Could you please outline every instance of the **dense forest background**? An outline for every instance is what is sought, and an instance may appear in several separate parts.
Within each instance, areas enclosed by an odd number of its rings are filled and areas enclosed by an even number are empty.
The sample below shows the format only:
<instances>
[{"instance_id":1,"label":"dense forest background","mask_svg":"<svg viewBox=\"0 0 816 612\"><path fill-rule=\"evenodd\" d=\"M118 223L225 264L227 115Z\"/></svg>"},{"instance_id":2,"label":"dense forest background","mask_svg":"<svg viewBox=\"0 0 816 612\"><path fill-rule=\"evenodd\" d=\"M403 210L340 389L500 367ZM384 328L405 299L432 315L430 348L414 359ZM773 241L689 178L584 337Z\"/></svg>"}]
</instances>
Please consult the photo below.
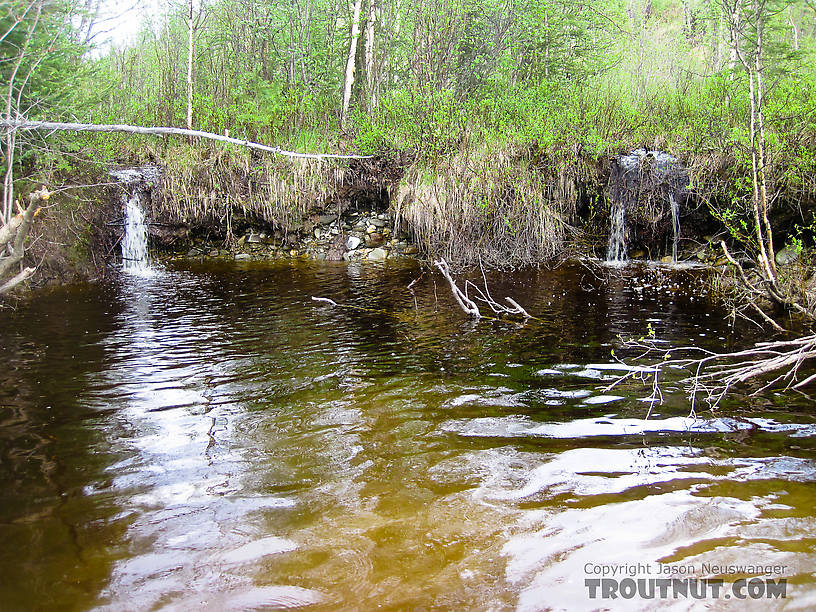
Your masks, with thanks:
<instances>
[{"instance_id":1,"label":"dense forest background","mask_svg":"<svg viewBox=\"0 0 816 612\"><path fill-rule=\"evenodd\" d=\"M12 110L30 117L73 118L85 121L184 126L187 121L188 75L192 86L191 123L196 128L218 132L228 129L243 136L304 149L335 147L342 140L364 152L408 148L423 156L445 153L472 140L549 144L567 139L600 154L624 143L650 143L657 137L670 146L696 150L739 142L748 103L747 82L738 51L749 61L759 19L766 33L762 58L767 72L767 113L773 128L813 129L816 8L810 1L724 0L574 2L559 0L441 0L410 2L403 0L294 0L285 3L235 0L167 3L167 13L153 16L133 45L92 51L92 29L100 0L31 2L14 0L1 3L0 31L20 22L1 42L3 80L24 94ZM39 8L39 23L12 84L11 74ZM39 65L25 84L21 78L35 63Z\"/></svg>"}]
</instances>

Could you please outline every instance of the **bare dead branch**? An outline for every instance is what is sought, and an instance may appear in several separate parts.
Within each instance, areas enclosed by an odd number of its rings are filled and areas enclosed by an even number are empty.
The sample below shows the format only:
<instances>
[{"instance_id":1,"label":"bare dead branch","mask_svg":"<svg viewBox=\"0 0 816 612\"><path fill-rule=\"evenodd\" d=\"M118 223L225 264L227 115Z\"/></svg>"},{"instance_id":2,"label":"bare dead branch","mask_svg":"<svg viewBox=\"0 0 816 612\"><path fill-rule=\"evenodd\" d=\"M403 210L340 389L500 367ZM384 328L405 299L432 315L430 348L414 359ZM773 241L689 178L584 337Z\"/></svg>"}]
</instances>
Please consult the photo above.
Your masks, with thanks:
<instances>
[{"instance_id":1,"label":"bare dead branch","mask_svg":"<svg viewBox=\"0 0 816 612\"><path fill-rule=\"evenodd\" d=\"M748 349L727 353L715 353L695 347L683 347L671 349L667 352L653 343L640 341L625 342L624 348L644 349L638 359L642 359L649 354L658 351L663 353L662 359L649 367L654 374L653 393L659 392L659 373L668 370L684 370L690 373L678 382L684 386L691 401L693 411L698 397L702 397L712 407L716 406L732 387L756 380L769 379L759 388L751 393L755 394L781 384L787 389L800 389L816 382L816 373L801 380L797 379L801 365L816 359L816 333L794 339L759 343ZM612 383L608 389L636 376L639 372L631 371ZM673 357L686 354L690 356Z\"/></svg>"},{"instance_id":2,"label":"bare dead branch","mask_svg":"<svg viewBox=\"0 0 816 612\"><path fill-rule=\"evenodd\" d=\"M31 276L36 270L36 268L26 267L19 273L0 286L0 296L10 291L19 285Z\"/></svg>"},{"instance_id":3,"label":"bare dead branch","mask_svg":"<svg viewBox=\"0 0 816 612\"><path fill-rule=\"evenodd\" d=\"M478 307L456 284L451 274L449 266L443 258L441 258L433 263L439 269L443 276L447 281L450 287L456 301L462 310L469 316L478 319L482 317Z\"/></svg>"},{"instance_id":4,"label":"bare dead branch","mask_svg":"<svg viewBox=\"0 0 816 612\"><path fill-rule=\"evenodd\" d=\"M374 156L368 155L323 154L300 153L249 141L203 131L169 127L150 127L121 124L94 124L68 123L22 120L0 119L0 127L12 130L33 131L31 130L53 131L94 132L113 133L117 132L158 136L166 135L183 136L194 138L202 138L237 145L278 155L296 158L321 159L368 159Z\"/></svg>"},{"instance_id":5,"label":"bare dead branch","mask_svg":"<svg viewBox=\"0 0 816 612\"><path fill-rule=\"evenodd\" d=\"M329 298L319 297L312 296L312 301L320 302L324 302L329 304L333 306L339 306L338 303L333 300Z\"/></svg>"}]
</instances>

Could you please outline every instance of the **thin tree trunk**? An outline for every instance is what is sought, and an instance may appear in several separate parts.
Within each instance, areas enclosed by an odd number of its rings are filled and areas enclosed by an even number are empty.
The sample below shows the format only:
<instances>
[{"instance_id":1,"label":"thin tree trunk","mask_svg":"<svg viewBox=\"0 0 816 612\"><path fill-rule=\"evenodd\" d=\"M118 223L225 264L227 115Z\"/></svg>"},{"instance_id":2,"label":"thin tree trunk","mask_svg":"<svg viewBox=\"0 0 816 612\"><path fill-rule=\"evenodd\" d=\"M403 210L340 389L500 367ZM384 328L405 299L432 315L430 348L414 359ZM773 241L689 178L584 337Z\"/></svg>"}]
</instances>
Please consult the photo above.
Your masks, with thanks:
<instances>
[{"instance_id":1,"label":"thin tree trunk","mask_svg":"<svg viewBox=\"0 0 816 612\"><path fill-rule=\"evenodd\" d=\"M366 86L368 97L368 107L373 109L376 105L376 97L374 89L375 77L374 68L375 27L377 19L377 0L369 0L368 15L366 22L365 35L365 56Z\"/></svg>"},{"instance_id":2,"label":"thin tree trunk","mask_svg":"<svg viewBox=\"0 0 816 612\"><path fill-rule=\"evenodd\" d=\"M769 219L768 208L767 182L765 169L766 159L764 124L764 100L763 65L762 61L764 38L764 16L762 12L764 8L764 2L755 2L755 11L757 15L757 50L755 60L755 67L757 86L756 94L757 100L756 106L758 137L757 145L759 192L759 204L762 215L765 230L771 275L771 279L775 283L776 275L776 266L771 223Z\"/></svg>"},{"instance_id":3,"label":"thin tree trunk","mask_svg":"<svg viewBox=\"0 0 816 612\"><path fill-rule=\"evenodd\" d=\"M790 6L788 12L788 17L792 32L793 44L795 50L798 51L800 50L799 33L799 28L796 23L793 16L793 8L794 7Z\"/></svg>"},{"instance_id":4,"label":"thin tree trunk","mask_svg":"<svg viewBox=\"0 0 816 612\"><path fill-rule=\"evenodd\" d=\"M12 128L7 128L5 136L5 146L6 168L4 179L4 185L2 207L2 220L4 224L9 222L13 211L14 195L13 167L14 161L14 153L16 142L16 137ZM15 80L28 50L29 45L41 17L43 1L39 0L37 4L35 16L31 25L26 34L26 38L15 63L9 79L5 109L5 117L7 121L12 121L12 105L15 98L14 93ZM30 7L26 10L27 14Z\"/></svg>"},{"instance_id":5,"label":"thin tree trunk","mask_svg":"<svg viewBox=\"0 0 816 612\"><path fill-rule=\"evenodd\" d=\"M187 70L187 98L186 121L186 126L188 130L192 130L193 80L194 48L194 25L193 0L189 0L188 28L188 47Z\"/></svg>"},{"instance_id":6,"label":"thin tree trunk","mask_svg":"<svg viewBox=\"0 0 816 612\"><path fill-rule=\"evenodd\" d=\"M764 125L762 84L762 32L764 25L762 18L763 2L754 2L754 9L757 20L757 37L754 62L748 62L739 45L738 29L735 25L740 16L736 8L732 14L732 49L749 76L750 125L749 130L752 165L753 209L758 247L760 252L759 263L767 280L771 283L771 289L775 289L776 274L771 227L767 210L767 192L764 166L765 160Z\"/></svg>"},{"instance_id":7,"label":"thin tree trunk","mask_svg":"<svg viewBox=\"0 0 816 612\"><path fill-rule=\"evenodd\" d=\"M352 27L350 37L348 59L346 65L341 116L341 128L345 128L350 104L352 89L354 82L354 77L356 61L356 53L360 31L360 16L362 4L362 0L354 0Z\"/></svg>"},{"instance_id":8,"label":"thin tree trunk","mask_svg":"<svg viewBox=\"0 0 816 612\"><path fill-rule=\"evenodd\" d=\"M544 14L545 36L544 68L545 79L549 80L550 72L550 42L550 35L549 26L548 11L545 10Z\"/></svg>"}]
</instances>

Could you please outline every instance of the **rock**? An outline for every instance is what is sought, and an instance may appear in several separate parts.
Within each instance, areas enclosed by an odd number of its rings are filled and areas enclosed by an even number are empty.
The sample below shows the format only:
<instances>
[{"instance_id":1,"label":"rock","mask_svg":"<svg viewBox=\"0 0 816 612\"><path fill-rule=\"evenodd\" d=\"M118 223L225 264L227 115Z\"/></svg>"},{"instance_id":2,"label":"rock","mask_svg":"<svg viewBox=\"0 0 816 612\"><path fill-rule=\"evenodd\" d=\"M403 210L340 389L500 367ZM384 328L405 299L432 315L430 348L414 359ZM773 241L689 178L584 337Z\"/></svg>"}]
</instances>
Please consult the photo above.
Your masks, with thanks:
<instances>
[{"instance_id":1,"label":"rock","mask_svg":"<svg viewBox=\"0 0 816 612\"><path fill-rule=\"evenodd\" d=\"M346 242L346 248L349 250L354 250L358 248L361 243L361 239L356 236L349 236Z\"/></svg>"},{"instance_id":2,"label":"rock","mask_svg":"<svg viewBox=\"0 0 816 612\"><path fill-rule=\"evenodd\" d=\"M367 227L368 225L368 221L364 218L362 218L358 220L354 226L355 229L359 229L361 230Z\"/></svg>"},{"instance_id":3,"label":"rock","mask_svg":"<svg viewBox=\"0 0 816 612\"><path fill-rule=\"evenodd\" d=\"M322 225L329 225L333 223L337 218L337 215L323 215L319 216L319 223Z\"/></svg>"},{"instance_id":4,"label":"rock","mask_svg":"<svg viewBox=\"0 0 816 612\"><path fill-rule=\"evenodd\" d=\"M247 242L251 244L258 244L262 243L262 238L260 234L252 233L248 236Z\"/></svg>"},{"instance_id":5,"label":"rock","mask_svg":"<svg viewBox=\"0 0 816 612\"><path fill-rule=\"evenodd\" d=\"M370 248L380 246L383 244L384 240L382 234L377 233L373 233L366 236L365 243L366 241L366 246Z\"/></svg>"},{"instance_id":6,"label":"rock","mask_svg":"<svg viewBox=\"0 0 816 612\"><path fill-rule=\"evenodd\" d=\"M336 226L332 226L330 229L331 234L334 235L339 235L340 233L340 229Z\"/></svg>"},{"instance_id":7,"label":"rock","mask_svg":"<svg viewBox=\"0 0 816 612\"><path fill-rule=\"evenodd\" d=\"M237 261L248 261L252 259L252 255L247 253L237 253L233 258Z\"/></svg>"},{"instance_id":8,"label":"rock","mask_svg":"<svg viewBox=\"0 0 816 612\"><path fill-rule=\"evenodd\" d=\"M377 231L377 227L373 225L368 225L368 227L366 229L366 233L369 234L375 233Z\"/></svg>"},{"instance_id":9,"label":"rock","mask_svg":"<svg viewBox=\"0 0 816 612\"><path fill-rule=\"evenodd\" d=\"M218 257L219 255L219 251L218 249L214 249L210 251L209 251L208 255L211 257Z\"/></svg>"},{"instance_id":10,"label":"rock","mask_svg":"<svg viewBox=\"0 0 816 612\"><path fill-rule=\"evenodd\" d=\"M316 227L314 230L314 235L315 239L320 240L320 239L322 235L322 231L320 227Z\"/></svg>"},{"instance_id":11,"label":"rock","mask_svg":"<svg viewBox=\"0 0 816 612\"><path fill-rule=\"evenodd\" d=\"M238 246L242 246L245 244L247 237L248 236L242 236L238 241Z\"/></svg>"},{"instance_id":12,"label":"rock","mask_svg":"<svg viewBox=\"0 0 816 612\"><path fill-rule=\"evenodd\" d=\"M318 261L322 261L326 260L326 253L322 252L319 252L315 254L315 259Z\"/></svg>"},{"instance_id":13,"label":"rock","mask_svg":"<svg viewBox=\"0 0 816 612\"><path fill-rule=\"evenodd\" d=\"M795 262L799 259L799 252L795 249L787 246L782 249L776 253L775 258L777 265L783 266L788 265Z\"/></svg>"},{"instance_id":14,"label":"rock","mask_svg":"<svg viewBox=\"0 0 816 612\"><path fill-rule=\"evenodd\" d=\"M373 219L371 222L372 225L378 228L383 228L387 226L388 222L385 220L378 218L377 219Z\"/></svg>"},{"instance_id":15,"label":"rock","mask_svg":"<svg viewBox=\"0 0 816 612\"><path fill-rule=\"evenodd\" d=\"M386 221L390 220L390 214L388 213L380 213L377 217L378 220Z\"/></svg>"},{"instance_id":16,"label":"rock","mask_svg":"<svg viewBox=\"0 0 816 612\"><path fill-rule=\"evenodd\" d=\"M345 251L345 241L342 236L337 236L332 241L326 254L326 260L331 261L342 261Z\"/></svg>"},{"instance_id":17,"label":"rock","mask_svg":"<svg viewBox=\"0 0 816 612\"><path fill-rule=\"evenodd\" d=\"M414 255L418 253L418 248L416 245L410 244L405 247L402 252L406 255Z\"/></svg>"},{"instance_id":18,"label":"rock","mask_svg":"<svg viewBox=\"0 0 816 612\"><path fill-rule=\"evenodd\" d=\"M674 263L674 258L670 255L666 255L660 259L660 262L663 263L667 264Z\"/></svg>"},{"instance_id":19,"label":"rock","mask_svg":"<svg viewBox=\"0 0 816 612\"><path fill-rule=\"evenodd\" d=\"M371 250L368 254L367 259L370 261L379 261L387 259L388 254L386 250L381 248L376 248Z\"/></svg>"},{"instance_id":20,"label":"rock","mask_svg":"<svg viewBox=\"0 0 816 612\"><path fill-rule=\"evenodd\" d=\"M197 249L193 248L188 251L186 256L189 257L197 257L201 255L201 252Z\"/></svg>"}]
</instances>

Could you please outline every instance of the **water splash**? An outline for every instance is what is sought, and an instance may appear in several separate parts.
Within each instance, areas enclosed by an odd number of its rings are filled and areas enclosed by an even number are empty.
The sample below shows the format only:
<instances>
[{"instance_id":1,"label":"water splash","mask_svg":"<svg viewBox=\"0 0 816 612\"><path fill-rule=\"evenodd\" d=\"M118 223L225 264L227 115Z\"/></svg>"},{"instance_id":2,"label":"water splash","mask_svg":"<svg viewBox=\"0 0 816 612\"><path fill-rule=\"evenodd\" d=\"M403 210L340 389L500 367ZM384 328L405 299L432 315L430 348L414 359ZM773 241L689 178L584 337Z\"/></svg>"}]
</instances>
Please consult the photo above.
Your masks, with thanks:
<instances>
[{"instance_id":1,"label":"water splash","mask_svg":"<svg viewBox=\"0 0 816 612\"><path fill-rule=\"evenodd\" d=\"M610 211L610 229L609 240L607 250L607 260L614 262L621 262L626 260L627 253L626 234L626 217L625 202L621 200L614 201Z\"/></svg>"},{"instance_id":2,"label":"water splash","mask_svg":"<svg viewBox=\"0 0 816 612\"><path fill-rule=\"evenodd\" d=\"M130 196L125 203L125 227L122 242L122 253L123 269L128 272L139 274L149 272L150 266L148 255L148 234L144 214L140 206L140 199L138 193Z\"/></svg>"},{"instance_id":3,"label":"water splash","mask_svg":"<svg viewBox=\"0 0 816 612\"><path fill-rule=\"evenodd\" d=\"M655 210L656 220L661 221L666 201L670 205L673 234L672 245L672 261L677 262L680 229L679 208L688 185L687 171L680 161L667 153L639 148L629 154L614 157L607 192L610 202L610 231L606 259L610 262L621 262L627 259L628 238L638 241L644 240L647 251L656 248L656 244L648 245L649 239L636 236L639 226L646 224L655 233L654 221L645 220L642 215L635 214L643 203Z\"/></svg>"},{"instance_id":4,"label":"water splash","mask_svg":"<svg viewBox=\"0 0 816 612\"><path fill-rule=\"evenodd\" d=\"M124 208L124 234L121 242L122 254L122 269L131 274L147 276L152 275L154 271L150 264L148 248L148 229L145 214L142 206L143 198L148 197L151 189L159 177L161 172L157 166L144 166L137 168L128 168L110 172L110 174L128 187L128 194L123 198Z\"/></svg>"},{"instance_id":5,"label":"water splash","mask_svg":"<svg viewBox=\"0 0 816 612\"><path fill-rule=\"evenodd\" d=\"M679 205L673 193L669 193L669 200L671 208L673 233L672 254L672 262L678 262L678 246L680 230L679 213Z\"/></svg>"}]
</instances>

